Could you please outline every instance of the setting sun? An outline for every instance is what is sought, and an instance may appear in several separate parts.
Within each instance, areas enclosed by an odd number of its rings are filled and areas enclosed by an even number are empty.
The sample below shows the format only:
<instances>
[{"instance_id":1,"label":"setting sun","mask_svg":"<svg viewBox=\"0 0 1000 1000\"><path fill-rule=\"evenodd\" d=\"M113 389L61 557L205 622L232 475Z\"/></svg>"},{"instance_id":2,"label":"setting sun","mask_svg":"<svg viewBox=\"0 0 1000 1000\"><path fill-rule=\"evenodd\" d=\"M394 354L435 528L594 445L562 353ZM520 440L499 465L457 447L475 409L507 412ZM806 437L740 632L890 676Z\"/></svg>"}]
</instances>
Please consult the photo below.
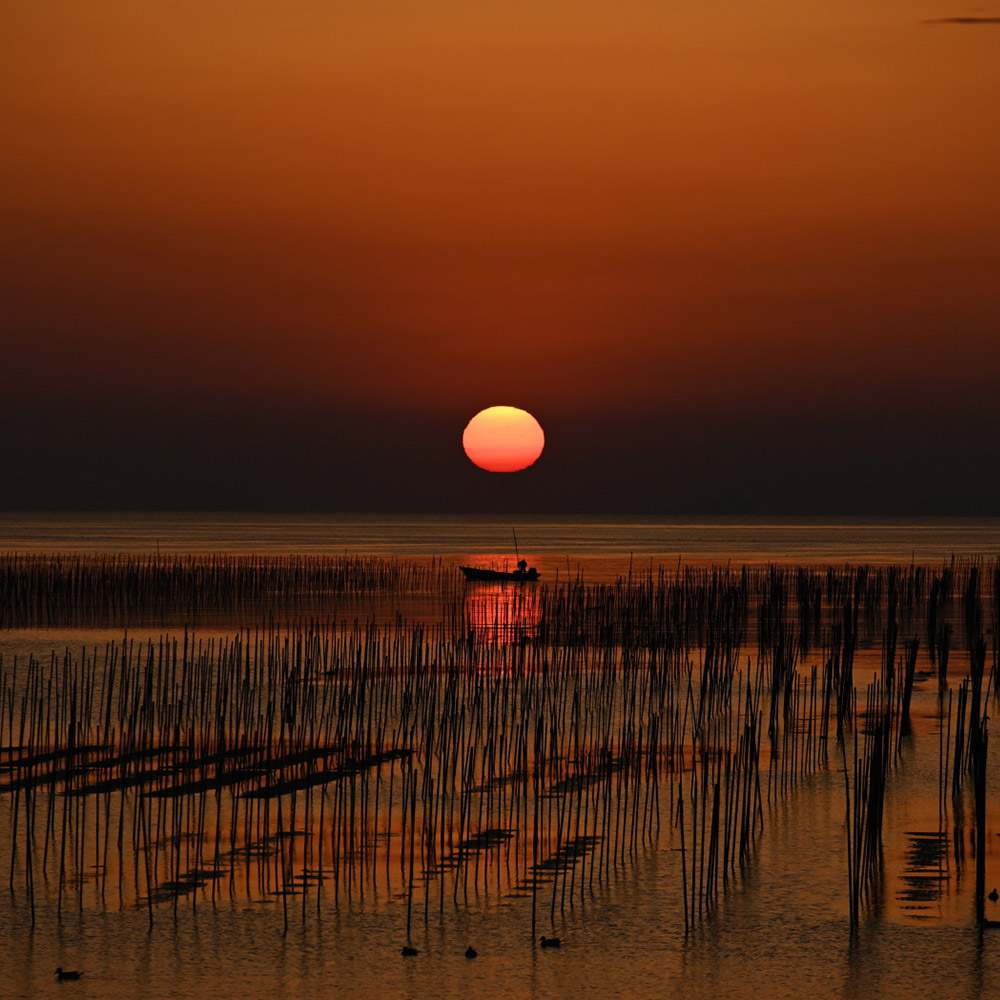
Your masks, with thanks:
<instances>
[{"instance_id":1,"label":"setting sun","mask_svg":"<svg viewBox=\"0 0 1000 1000\"><path fill-rule=\"evenodd\" d=\"M470 460L482 469L492 472L515 472L526 468L534 463L541 454L545 443L544 433L538 421L527 411L515 407L499 405L490 407L479 412L470 420L463 434L463 447Z\"/></svg>"}]
</instances>

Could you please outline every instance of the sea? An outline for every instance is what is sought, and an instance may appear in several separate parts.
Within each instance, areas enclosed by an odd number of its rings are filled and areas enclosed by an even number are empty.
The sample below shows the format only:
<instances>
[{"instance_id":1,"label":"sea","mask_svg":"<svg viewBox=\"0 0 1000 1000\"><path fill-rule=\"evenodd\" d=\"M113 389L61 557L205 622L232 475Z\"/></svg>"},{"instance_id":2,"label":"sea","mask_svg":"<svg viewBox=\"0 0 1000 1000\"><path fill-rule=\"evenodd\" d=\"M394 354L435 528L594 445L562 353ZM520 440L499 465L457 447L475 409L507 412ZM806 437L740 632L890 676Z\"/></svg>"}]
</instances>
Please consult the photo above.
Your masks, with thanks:
<instances>
[{"instance_id":1,"label":"sea","mask_svg":"<svg viewBox=\"0 0 1000 1000\"><path fill-rule=\"evenodd\" d=\"M35 553L96 553L369 554L415 558L433 556L460 561L470 556L489 556L514 563L516 551L548 574L583 568L588 579L607 580L627 570L677 562L749 564L777 563L830 564L857 563L940 564L954 557L996 558L1000 553L1000 518L790 518L625 516L487 515L164 513L82 514L0 513L0 551Z\"/></svg>"},{"instance_id":2,"label":"sea","mask_svg":"<svg viewBox=\"0 0 1000 1000\"><path fill-rule=\"evenodd\" d=\"M560 948L539 949L526 935L526 901L510 893L483 893L433 906L411 936L419 955L401 958L406 906L392 886L310 905L308 918L281 921L278 903L246 893L203 895L162 912L151 929L144 906L89 891L56 896L55 882L36 886L40 910L31 929L18 876L23 858L11 858L12 796L0 799L0 873L12 888L0 898L0 997L7 998L271 998L484 998L712 998L1000 998L1000 931L975 923L968 816L949 819L934 892L914 906L912 888L928 867L919 850L931 831L940 830L939 761L943 723L936 685L918 683L914 696L914 731L895 769L886 803L881 884L854 934L848 927L844 776L837 763L801 776L792 794L767 797L765 829L752 860L726 890L713 913L686 930L677 893L678 843L667 830L612 866L590 892L559 911ZM0 552L49 555L62 553L352 555L510 567L521 557L539 569L543 584L572 579L598 584L691 565L926 566L939 569L960 562L1000 559L1000 519L749 518L310 514L52 514L0 513ZM0 636L0 651L59 656L68 648L99 644L114 633L63 626ZM1000 884L1000 769L995 751L988 766L987 885ZM56 966L84 971L79 981L58 982ZM225 623L215 623L211 635L225 635Z\"/></svg>"}]
</instances>

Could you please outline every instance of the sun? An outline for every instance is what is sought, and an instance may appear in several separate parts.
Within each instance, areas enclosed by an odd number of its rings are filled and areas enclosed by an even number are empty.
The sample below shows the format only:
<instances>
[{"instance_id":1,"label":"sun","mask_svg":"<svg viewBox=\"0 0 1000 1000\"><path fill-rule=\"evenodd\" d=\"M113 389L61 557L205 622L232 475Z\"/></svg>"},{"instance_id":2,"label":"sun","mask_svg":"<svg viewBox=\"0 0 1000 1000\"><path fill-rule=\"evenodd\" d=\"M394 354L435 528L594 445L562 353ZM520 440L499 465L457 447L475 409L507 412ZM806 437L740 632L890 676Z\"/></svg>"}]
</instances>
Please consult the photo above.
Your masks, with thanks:
<instances>
[{"instance_id":1,"label":"sun","mask_svg":"<svg viewBox=\"0 0 1000 1000\"><path fill-rule=\"evenodd\" d=\"M504 405L496 405L480 411L470 420L463 433L463 447L468 458L479 467L490 472L514 472L522 470L533 464L541 454L545 444L544 432L535 417L523 409Z\"/></svg>"}]
</instances>

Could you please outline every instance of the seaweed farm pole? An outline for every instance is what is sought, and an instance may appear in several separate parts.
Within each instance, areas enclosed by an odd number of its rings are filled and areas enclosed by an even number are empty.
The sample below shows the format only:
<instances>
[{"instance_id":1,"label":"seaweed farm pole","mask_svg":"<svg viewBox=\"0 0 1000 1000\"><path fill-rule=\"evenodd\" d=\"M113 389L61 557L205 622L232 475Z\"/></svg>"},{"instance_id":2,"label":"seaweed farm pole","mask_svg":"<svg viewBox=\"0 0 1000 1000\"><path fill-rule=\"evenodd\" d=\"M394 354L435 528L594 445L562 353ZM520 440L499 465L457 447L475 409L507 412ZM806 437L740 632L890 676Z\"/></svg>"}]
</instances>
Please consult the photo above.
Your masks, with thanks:
<instances>
[{"instance_id":1,"label":"seaweed farm pole","mask_svg":"<svg viewBox=\"0 0 1000 1000\"><path fill-rule=\"evenodd\" d=\"M975 884L977 921L981 927L984 923L985 873L986 809L986 766L988 739L985 725L980 718L974 725L975 742L973 754L975 807L976 827L976 871Z\"/></svg>"},{"instance_id":2,"label":"seaweed farm pole","mask_svg":"<svg viewBox=\"0 0 1000 1000\"><path fill-rule=\"evenodd\" d=\"M683 812L683 794L678 794L676 825L680 828L681 840L682 892L684 907L685 936L689 932L690 922L688 908L686 851Z\"/></svg>"},{"instance_id":3,"label":"seaweed farm pole","mask_svg":"<svg viewBox=\"0 0 1000 1000\"><path fill-rule=\"evenodd\" d=\"M970 721L970 749L973 775L976 831L975 837L976 861L975 887L977 924L982 927L984 923L985 874L986 800L986 767L988 740L985 718L982 713L980 697L986 656L986 643L980 637L970 648L973 680L973 703Z\"/></svg>"},{"instance_id":4,"label":"seaweed farm pole","mask_svg":"<svg viewBox=\"0 0 1000 1000\"><path fill-rule=\"evenodd\" d=\"M30 786L25 788L25 817L26 825L25 848L25 869L31 918L30 923L30 929L34 931L36 924L36 914L34 884L34 863L32 855L32 846L34 838L33 822L28 819L34 815L34 806L31 800L33 790ZM16 829L13 836L16 840Z\"/></svg>"},{"instance_id":5,"label":"seaweed farm pole","mask_svg":"<svg viewBox=\"0 0 1000 1000\"><path fill-rule=\"evenodd\" d=\"M148 814L149 810L146 808L147 798L140 792L138 798L138 821L143 839L143 853L146 881L146 896L148 915L148 929L151 934L154 925L153 908L153 894L152 875L150 871L149 818ZM138 870L135 875L138 881Z\"/></svg>"},{"instance_id":6,"label":"seaweed farm pole","mask_svg":"<svg viewBox=\"0 0 1000 1000\"><path fill-rule=\"evenodd\" d=\"M533 783L532 865L530 870L532 874L531 885L531 941L535 941L537 925L537 899L539 863L538 857L539 843L539 821L540 767L541 717L536 722L533 763L532 761Z\"/></svg>"},{"instance_id":7,"label":"seaweed farm pole","mask_svg":"<svg viewBox=\"0 0 1000 1000\"><path fill-rule=\"evenodd\" d=\"M912 692L915 676L916 663L919 649L919 637L915 636L905 644L905 665L904 682L899 729L897 735L897 753L899 752L904 736L909 734L911 730L910 709Z\"/></svg>"},{"instance_id":8,"label":"seaweed farm pole","mask_svg":"<svg viewBox=\"0 0 1000 1000\"><path fill-rule=\"evenodd\" d=\"M847 864L849 899L849 922L852 935L857 931L858 921L857 896L855 885L856 881L855 860L854 855L857 849L857 845L852 846L852 831L854 823L851 806L850 783L849 772L846 755L846 740L840 739L845 785L845 800L846 804L845 823L847 843ZM855 777L857 773L856 760L855 762ZM855 732L855 749L857 737ZM857 787L855 791L857 797Z\"/></svg>"},{"instance_id":9,"label":"seaweed farm pole","mask_svg":"<svg viewBox=\"0 0 1000 1000\"><path fill-rule=\"evenodd\" d=\"M411 768L410 793L410 817L409 866L409 874L407 892L407 944L411 942L412 914L412 909L414 882L414 858L416 839L415 823L416 811L416 780Z\"/></svg>"}]
</instances>

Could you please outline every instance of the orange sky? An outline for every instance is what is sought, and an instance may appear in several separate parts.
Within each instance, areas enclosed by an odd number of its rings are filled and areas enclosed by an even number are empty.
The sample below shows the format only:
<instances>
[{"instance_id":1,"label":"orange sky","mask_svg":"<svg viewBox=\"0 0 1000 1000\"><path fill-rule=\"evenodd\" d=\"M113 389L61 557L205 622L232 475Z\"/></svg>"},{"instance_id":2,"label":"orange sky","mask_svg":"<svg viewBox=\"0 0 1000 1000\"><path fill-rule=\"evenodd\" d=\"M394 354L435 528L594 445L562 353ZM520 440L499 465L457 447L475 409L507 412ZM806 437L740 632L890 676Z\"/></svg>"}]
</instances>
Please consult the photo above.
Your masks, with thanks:
<instances>
[{"instance_id":1,"label":"orange sky","mask_svg":"<svg viewBox=\"0 0 1000 1000\"><path fill-rule=\"evenodd\" d=\"M826 419L836 406L884 412L919 397L947 410L979 399L976 421L990 421L1000 347L1000 25L926 23L953 15L1000 16L994 1L975 11L940 0L776 0L768 5L624 2L387 2L163 0L7 0L0 9L0 280L1 364L13 374L13 397L59 399L70 413L113 397L154 432L186 405L233 414L262 407L293 436L297 420L392 412L461 429L475 411L494 402L526 406L548 425L608 417L645 442L676 432L678 421Z\"/></svg>"}]
</instances>

